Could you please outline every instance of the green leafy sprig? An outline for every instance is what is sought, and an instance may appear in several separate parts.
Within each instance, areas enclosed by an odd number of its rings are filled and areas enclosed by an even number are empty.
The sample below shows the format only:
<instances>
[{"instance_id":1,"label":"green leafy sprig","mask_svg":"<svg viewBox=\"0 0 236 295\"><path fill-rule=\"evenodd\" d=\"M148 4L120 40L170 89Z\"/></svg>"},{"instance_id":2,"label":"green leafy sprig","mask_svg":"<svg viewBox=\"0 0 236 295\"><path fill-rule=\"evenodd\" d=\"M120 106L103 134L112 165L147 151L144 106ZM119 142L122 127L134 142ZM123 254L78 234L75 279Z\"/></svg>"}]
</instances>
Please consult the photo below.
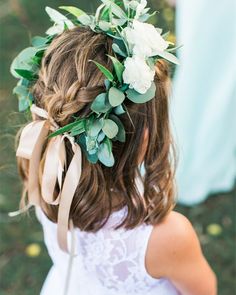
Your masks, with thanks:
<instances>
[{"instance_id":1,"label":"green leafy sprig","mask_svg":"<svg viewBox=\"0 0 236 295\"><path fill-rule=\"evenodd\" d=\"M141 3L138 1L133 1L125 0L121 1L111 0L101 0L102 4L98 8L95 15L90 15L78 8L73 6L59 6L60 9L66 11L68 15L66 16L51 8L47 7L46 10L54 24L46 33L49 34L45 37L36 36L32 39L31 46L23 50L14 60L11 66L11 74L19 80L13 91L18 97L19 101L19 111L24 111L29 110L30 106L34 103L34 99L30 89L37 79L42 60L44 53L56 35L75 26L85 26L98 33L102 33L107 35L113 39L112 48L114 52L113 56L108 55L112 62L113 66L112 72L103 65L94 60L91 60L104 75L105 91L97 96L90 106L91 110L90 114L85 118L73 118L73 122L56 130L48 137L53 137L62 134L67 134L74 137L77 143L81 146L89 161L94 164L99 161L107 167L113 166L115 162L112 150L112 142L116 141L125 142L126 138L125 129L120 116L126 113L131 120L125 104L126 98L135 103L144 103L152 99L155 95L156 88L154 82L145 94L141 94L124 83L123 78L123 73L125 69L124 62L126 58L131 56L129 45L122 35L122 30L129 25L130 25L136 16L136 7ZM170 53L177 48L172 47L166 51L158 53L158 56L151 58L147 61L153 65L158 58L164 58L176 63L176 58ZM153 15L149 13L150 8L144 8L139 17L138 21L145 22Z\"/></svg>"}]
</instances>

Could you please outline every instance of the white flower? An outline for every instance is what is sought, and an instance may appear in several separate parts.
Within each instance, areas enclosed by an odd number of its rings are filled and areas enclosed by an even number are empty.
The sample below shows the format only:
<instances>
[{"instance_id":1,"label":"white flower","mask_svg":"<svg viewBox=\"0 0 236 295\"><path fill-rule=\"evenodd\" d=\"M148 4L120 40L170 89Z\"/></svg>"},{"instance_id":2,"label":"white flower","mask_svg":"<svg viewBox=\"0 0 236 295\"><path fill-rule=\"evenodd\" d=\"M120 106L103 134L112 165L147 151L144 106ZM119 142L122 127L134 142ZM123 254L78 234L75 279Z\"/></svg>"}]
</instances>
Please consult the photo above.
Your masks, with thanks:
<instances>
[{"instance_id":1,"label":"white flower","mask_svg":"<svg viewBox=\"0 0 236 295\"><path fill-rule=\"evenodd\" d=\"M132 88L141 94L144 94L151 86L151 84L154 79L155 74L155 70L153 70L149 67L144 59L138 56L134 56L132 57L128 57L125 61L124 63L125 69L123 73L123 77L124 83L129 84L129 88Z\"/></svg>"},{"instance_id":2,"label":"white flower","mask_svg":"<svg viewBox=\"0 0 236 295\"><path fill-rule=\"evenodd\" d=\"M133 20L133 27L128 27L123 30L123 36L127 41L129 45L131 52L135 55L137 55L145 58L148 57L156 56L161 50L161 52L167 49L168 45L169 45L167 41L165 41L161 35L160 30L156 29L153 25L145 23L143 23L137 20Z\"/></svg>"},{"instance_id":3,"label":"white flower","mask_svg":"<svg viewBox=\"0 0 236 295\"><path fill-rule=\"evenodd\" d=\"M45 9L47 13L51 19L55 24L46 31L47 36L48 35L61 34L64 30L65 24L70 29L74 28L75 26L69 19L62 14L55 10L47 6Z\"/></svg>"},{"instance_id":4,"label":"white flower","mask_svg":"<svg viewBox=\"0 0 236 295\"><path fill-rule=\"evenodd\" d=\"M147 0L141 0L141 1L138 5L136 9L135 19L139 19L140 16L144 14L144 10L147 5Z\"/></svg>"}]
</instances>

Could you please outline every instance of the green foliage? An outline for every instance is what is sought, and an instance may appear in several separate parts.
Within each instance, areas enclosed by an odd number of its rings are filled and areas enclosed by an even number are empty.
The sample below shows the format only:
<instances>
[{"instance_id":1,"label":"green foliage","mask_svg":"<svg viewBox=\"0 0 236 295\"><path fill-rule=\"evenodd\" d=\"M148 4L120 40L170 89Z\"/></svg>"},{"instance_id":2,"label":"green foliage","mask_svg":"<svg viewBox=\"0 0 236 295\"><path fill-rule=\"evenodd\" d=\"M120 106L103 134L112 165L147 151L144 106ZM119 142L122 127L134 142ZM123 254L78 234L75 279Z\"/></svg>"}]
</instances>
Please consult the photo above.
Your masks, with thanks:
<instances>
[{"instance_id":1,"label":"green foliage","mask_svg":"<svg viewBox=\"0 0 236 295\"><path fill-rule=\"evenodd\" d=\"M108 80L112 82L114 79L114 77L112 73L105 67L99 63L95 61L91 60L91 62L93 62L105 76Z\"/></svg>"},{"instance_id":2,"label":"green foliage","mask_svg":"<svg viewBox=\"0 0 236 295\"><path fill-rule=\"evenodd\" d=\"M98 114L101 113L106 113L111 107L111 106L107 100L107 93L100 93L95 99L91 105L91 110Z\"/></svg>"},{"instance_id":3,"label":"green foliage","mask_svg":"<svg viewBox=\"0 0 236 295\"><path fill-rule=\"evenodd\" d=\"M113 43L112 46L113 51L123 57L127 57L127 54L126 54L124 50L123 52L117 43Z\"/></svg>"},{"instance_id":4,"label":"green foliage","mask_svg":"<svg viewBox=\"0 0 236 295\"><path fill-rule=\"evenodd\" d=\"M35 49L44 47L48 44L49 40L49 39L44 37L38 36L36 36L32 38L31 43L34 48Z\"/></svg>"},{"instance_id":5,"label":"green foliage","mask_svg":"<svg viewBox=\"0 0 236 295\"><path fill-rule=\"evenodd\" d=\"M110 0L101 0L106 6L110 8L112 13L119 18L124 19L128 20L127 19L127 15L125 13L117 4Z\"/></svg>"},{"instance_id":6,"label":"green foliage","mask_svg":"<svg viewBox=\"0 0 236 295\"><path fill-rule=\"evenodd\" d=\"M105 119L104 122L104 126L103 124L102 130L107 137L111 139L115 137L118 133L119 129L117 125L113 120L109 119Z\"/></svg>"},{"instance_id":7,"label":"green foliage","mask_svg":"<svg viewBox=\"0 0 236 295\"><path fill-rule=\"evenodd\" d=\"M19 53L15 59L13 61L10 68L11 73L14 77L19 79L21 76L14 70L18 69L30 71L32 67L31 60L34 57L38 50L37 49L37 48L32 47L28 47Z\"/></svg>"},{"instance_id":8,"label":"green foliage","mask_svg":"<svg viewBox=\"0 0 236 295\"><path fill-rule=\"evenodd\" d=\"M27 87L20 83L13 89L13 93L17 95L19 100L18 101L18 107L20 112L26 111L31 105L33 97L32 96L29 92Z\"/></svg>"},{"instance_id":9,"label":"green foliage","mask_svg":"<svg viewBox=\"0 0 236 295\"><path fill-rule=\"evenodd\" d=\"M157 55L158 56L165 59L174 64L179 65L179 61L174 55L169 52L165 51L159 51Z\"/></svg>"},{"instance_id":10,"label":"green foliage","mask_svg":"<svg viewBox=\"0 0 236 295\"><path fill-rule=\"evenodd\" d=\"M116 115L120 115L125 113L126 112L122 106L123 105L120 105L114 108L114 112Z\"/></svg>"},{"instance_id":11,"label":"green foliage","mask_svg":"<svg viewBox=\"0 0 236 295\"><path fill-rule=\"evenodd\" d=\"M104 164L104 165L108 167L112 167L113 166L115 162L114 157L112 151L112 142L108 139L110 138L106 138L102 144L101 144L99 149L98 152L98 158L100 162Z\"/></svg>"},{"instance_id":12,"label":"green foliage","mask_svg":"<svg viewBox=\"0 0 236 295\"><path fill-rule=\"evenodd\" d=\"M128 99L135 103L144 103L154 98L156 90L156 87L154 81L151 86L145 94L141 94L136 91L133 89L128 89L126 92Z\"/></svg>"},{"instance_id":13,"label":"green foliage","mask_svg":"<svg viewBox=\"0 0 236 295\"><path fill-rule=\"evenodd\" d=\"M109 101L112 107L115 107L119 105L124 101L125 97L124 93L118 89L114 87L111 87L109 91L108 98L109 96Z\"/></svg>"},{"instance_id":14,"label":"green foliage","mask_svg":"<svg viewBox=\"0 0 236 295\"><path fill-rule=\"evenodd\" d=\"M97 119L93 121L87 133L88 133L89 136L94 137L98 136L99 133L102 129L104 125L104 121L101 117L101 119Z\"/></svg>"},{"instance_id":15,"label":"green foliage","mask_svg":"<svg viewBox=\"0 0 236 295\"><path fill-rule=\"evenodd\" d=\"M112 56L108 55L109 57L112 61L114 68L115 72L119 82L122 83L123 79L122 77L124 69L125 69L124 65L116 58Z\"/></svg>"},{"instance_id":16,"label":"green foliage","mask_svg":"<svg viewBox=\"0 0 236 295\"><path fill-rule=\"evenodd\" d=\"M80 119L76 120L76 121L66 125L66 126L60 128L54 132L49 135L49 138L51 138L64 133L72 131L74 127L74 130L76 130L80 129L84 131L85 131L85 119Z\"/></svg>"},{"instance_id":17,"label":"green foliage","mask_svg":"<svg viewBox=\"0 0 236 295\"><path fill-rule=\"evenodd\" d=\"M100 20L98 24L98 25L101 30L106 32L107 31L111 28L111 24L109 22L102 20Z\"/></svg>"},{"instance_id":18,"label":"green foliage","mask_svg":"<svg viewBox=\"0 0 236 295\"><path fill-rule=\"evenodd\" d=\"M66 11L70 13L76 17L78 18L79 17L82 15L87 14L84 11L76 7L72 6L59 6L59 8Z\"/></svg>"},{"instance_id":19,"label":"green foliage","mask_svg":"<svg viewBox=\"0 0 236 295\"><path fill-rule=\"evenodd\" d=\"M21 77L26 79L30 81L33 81L37 79L37 75L36 75L31 71L23 69L15 69L15 72Z\"/></svg>"},{"instance_id":20,"label":"green foliage","mask_svg":"<svg viewBox=\"0 0 236 295\"><path fill-rule=\"evenodd\" d=\"M118 127L118 132L114 139L115 140L117 140L121 142L125 142L126 138L126 136L125 129L123 124L119 118L113 114L110 114L109 118L113 120L116 124Z\"/></svg>"},{"instance_id":21,"label":"green foliage","mask_svg":"<svg viewBox=\"0 0 236 295\"><path fill-rule=\"evenodd\" d=\"M85 26L89 26L91 27L93 22L93 18L90 16L86 14L83 14L81 15L77 18L79 22Z\"/></svg>"},{"instance_id":22,"label":"green foliage","mask_svg":"<svg viewBox=\"0 0 236 295\"><path fill-rule=\"evenodd\" d=\"M129 1L101 0L102 4L98 8L95 15L89 15L82 10L74 6L60 6L59 8L69 13L69 17L75 17L71 19L52 8L46 6L46 11L50 18L55 24L55 31L53 26L46 32L48 36L36 36L32 38L31 43L32 46L25 49L15 58L11 66L11 71L14 76L20 80L13 92L19 97L19 111L27 111L34 101L30 90L38 76L38 74L44 54L53 39L64 30L65 31L72 28L76 25L88 27L95 32L105 34L113 39L112 48L116 56L108 55L113 64L113 68L112 72L103 65L96 61L90 59L103 74L105 78L104 83L106 90L98 95L90 105L91 113L85 118L81 119L74 117L74 121L52 133L49 137L56 136L60 134L67 133L75 138L83 147L90 162L95 163L99 160L103 164L108 166L114 164L114 158L112 154L112 144L111 140L116 141L125 142L125 129L121 121L118 116L126 114L131 119L129 114L125 105L125 99L127 94L128 99L134 103L145 103L154 97L156 89L154 82L145 94L140 94L123 81L123 73L125 69L124 62L127 57L132 58L133 54L132 50L122 32L127 22L130 24L137 15L136 10L139 3L135 1ZM173 48L168 51L158 53L154 58L147 58L146 61L149 67L152 68L157 58L164 58L174 63L178 63L176 57L170 53ZM142 12L138 15L137 19L144 22L150 17L149 8L144 8ZM105 155L109 157L107 161Z\"/></svg>"}]
</instances>

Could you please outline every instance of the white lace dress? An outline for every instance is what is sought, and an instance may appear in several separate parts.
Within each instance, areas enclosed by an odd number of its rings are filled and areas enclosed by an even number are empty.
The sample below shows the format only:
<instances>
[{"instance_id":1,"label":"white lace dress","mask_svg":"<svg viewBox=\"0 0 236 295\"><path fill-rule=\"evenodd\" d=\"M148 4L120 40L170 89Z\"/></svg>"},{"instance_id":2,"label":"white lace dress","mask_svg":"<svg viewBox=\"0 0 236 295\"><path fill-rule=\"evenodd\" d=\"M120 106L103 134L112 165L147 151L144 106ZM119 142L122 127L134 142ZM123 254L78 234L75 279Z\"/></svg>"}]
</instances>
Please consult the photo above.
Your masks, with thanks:
<instances>
[{"instance_id":1,"label":"white lace dress","mask_svg":"<svg viewBox=\"0 0 236 295\"><path fill-rule=\"evenodd\" d=\"M144 224L139 226L132 230L127 230L123 229L113 230L114 226L119 223L126 213L127 209L125 206L124 208L112 214L104 227L96 233L89 233L81 231L77 228L75 230L77 256L73 258L69 287L67 295L142 295L175 295L179 294L169 280L165 279L155 279L148 274L145 268L145 254L147 245L153 226ZM60 295L64 295L64 287L66 279L69 255L61 251L57 243L57 225L49 220L40 208L36 208L36 214L43 227L44 239L50 256L53 262L53 265L50 270L42 288L40 295L50 295L55 294ZM71 234L69 231L68 236L69 246L71 242Z\"/></svg>"}]
</instances>

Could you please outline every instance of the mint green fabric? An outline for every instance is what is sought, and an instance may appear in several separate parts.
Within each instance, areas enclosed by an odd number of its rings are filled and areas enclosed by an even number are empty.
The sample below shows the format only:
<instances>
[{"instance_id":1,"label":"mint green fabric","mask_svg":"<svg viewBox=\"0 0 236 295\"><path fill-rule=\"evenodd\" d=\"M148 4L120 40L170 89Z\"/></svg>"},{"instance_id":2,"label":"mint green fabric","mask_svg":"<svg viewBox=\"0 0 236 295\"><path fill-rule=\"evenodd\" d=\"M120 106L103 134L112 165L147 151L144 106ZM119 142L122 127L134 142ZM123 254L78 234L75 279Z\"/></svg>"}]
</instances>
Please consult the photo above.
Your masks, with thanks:
<instances>
[{"instance_id":1,"label":"mint green fabric","mask_svg":"<svg viewBox=\"0 0 236 295\"><path fill-rule=\"evenodd\" d=\"M183 204L193 205L206 199L209 194L216 192L231 190L235 182L236 168L236 64L236 0L225 1L205 0L177 0L177 35L178 43L185 46L178 51L181 64L176 71L173 87L173 96L171 100L171 115L173 131L178 149L179 161L176 175L178 188L178 201Z\"/></svg>"}]
</instances>

